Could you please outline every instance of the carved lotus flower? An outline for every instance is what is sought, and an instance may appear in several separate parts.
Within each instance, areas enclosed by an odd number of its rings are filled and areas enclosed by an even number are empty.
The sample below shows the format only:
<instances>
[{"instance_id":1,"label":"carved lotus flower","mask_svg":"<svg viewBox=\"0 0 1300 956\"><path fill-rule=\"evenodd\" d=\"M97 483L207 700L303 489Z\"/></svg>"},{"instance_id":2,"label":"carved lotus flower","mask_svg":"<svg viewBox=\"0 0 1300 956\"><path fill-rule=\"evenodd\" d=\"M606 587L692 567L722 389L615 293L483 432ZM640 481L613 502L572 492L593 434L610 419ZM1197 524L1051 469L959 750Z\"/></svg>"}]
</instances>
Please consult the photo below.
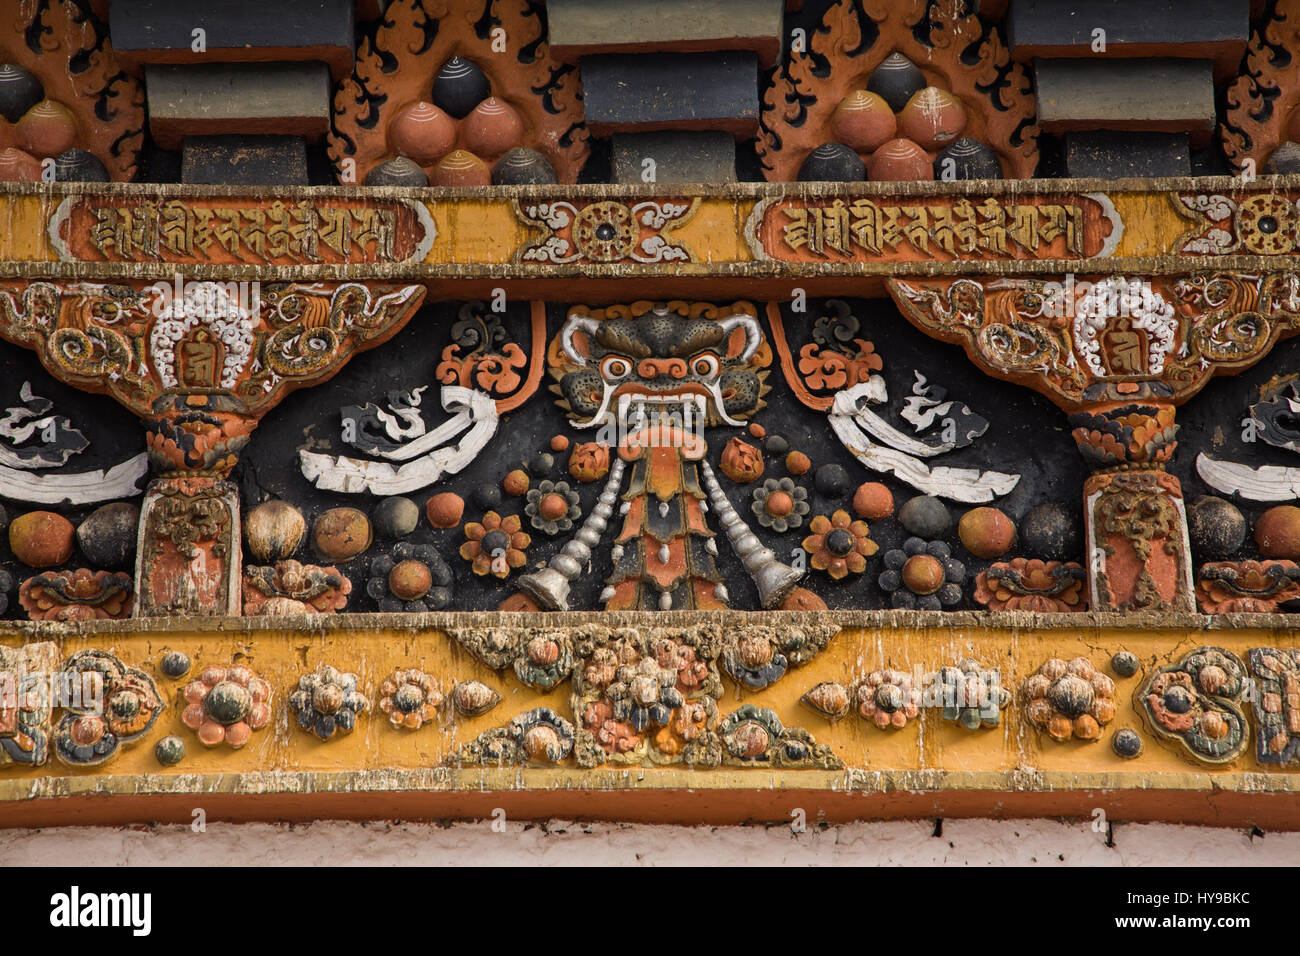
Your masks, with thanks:
<instances>
[{"instance_id":1,"label":"carved lotus flower","mask_svg":"<svg viewBox=\"0 0 1300 956\"><path fill-rule=\"evenodd\" d=\"M197 734L205 746L214 747L224 743L237 750L249 742L253 731L266 727L270 717L272 693L270 685L245 666L224 667L214 666L204 670L198 680L190 682L184 689L184 697L188 705L182 713L182 721Z\"/></svg>"},{"instance_id":2,"label":"carved lotus flower","mask_svg":"<svg viewBox=\"0 0 1300 956\"><path fill-rule=\"evenodd\" d=\"M604 443L589 442L576 445L571 452L569 463L569 472L572 477L581 482L593 482L606 477L610 467L610 446Z\"/></svg>"},{"instance_id":3,"label":"carved lotus flower","mask_svg":"<svg viewBox=\"0 0 1300 956\"><path fill-rule=\"evenodd\" d=\"M379 704L380 709L388 715L390 723L396 728L416 730L435 717L443 698L434 679L426 673L417 669L395 669L379 688L382 695Z\"/></svg>"},{"instance_id":4,"label":"carved lotus flower","mask_svg":"<svg viewBox=\"0 0 1300 956\"><path fill-rule=\"evenodd\" d=\"M1115 688L1111 678L1098 672L1086 658L1080 657L1069 660L1049 659L1022 686L1027 718L1054 739L1062 742L1074 737L1095 742L1101 735L1101 727L1110 722L1116 714L1116 707L1113 699Z\"/></svg>"},{"instance_id":5,"label":"carved lotus flower","mask_svg":"<svg viewBox=\"0 0 1300 956\"><path fill-rule=\"evenodd\" d=\"M973 598L993 611L1018 610L1041 612L1075 612L1087 610L1087 602L1083 595L1085 576L1082 566L1073 562L1046 561L1037 559L1017 558L1010 561L996 563L977 576Z\"/></svg>"},{"instance_id":6,"label":"carved lotus flower","mask_svg":"<svg viewBox=\"0 0 1300 956\"><path fill-rule=\"evenodd\" d=\"M521 521L518 515L501 516L492 510L484 515L482 522L468 522L464 528L467 541L461 545L459 551L461 557L470 562L475 575L483 576L490 573L498 578L504 579L515 569L523 567L526 562L526 550L531 543L531 537L521 530Z\"/></svg>"},{"instance_id":7,"label":"carved lotus flower","mask_svg":"<svg viewBox=\"0 0 1300 956\"><path fill-rule=\"evenodd\" d=\"M760 450L738 438L733 437L724 448L720 462L720 468L726 476L736 483L745 484L756 480L762 475L765 466L762 454Z\"/></svg>"},{"instance_id":8,"label":"carved lotus flower","mask_svg":"<svg viewBox=\"0 0 1300 956\"><path fill-rule=\"evenodd\" d=\"M302 675L294 692L290 695L289 704L303 730L314 733L322 740L330 740L336 733L349 734L355 727L357 717L369 708L369 700L357 691L357 675L349 673L343 673L328 665L323 665L314 672Z\"/></svg>"},{"instance_id":9,"label":"carved lotus flower","mask_svg":"<svg viewBox=\"0 0 1300 956\"><path fill-rule=\"evenodd\" d=\"M837 580L844 578L850 573L861 573L866 568L866 558L876 554L880 547L869 537L869 529L865 522L852 519L847 511L837 509L830 518L820 514L813 518L809 526L810 534L802 541L802 546L811 556L811 564L815 569L824 571Z\"/></svg>"},{"instance_id":10,"label":"carved lotus flower","mask_svg":"<svg viewBox=\"0 0 1300 956\"><path fill-rule=\"evenodd\" d=\"M880 729L902 729L908 721L918 716L921 700L920 690L914 686L910 675L898 670L886 669L871 672L858 687L855 695L858 713L864 718L872 720Z\"/></svg>"}]
</instances>

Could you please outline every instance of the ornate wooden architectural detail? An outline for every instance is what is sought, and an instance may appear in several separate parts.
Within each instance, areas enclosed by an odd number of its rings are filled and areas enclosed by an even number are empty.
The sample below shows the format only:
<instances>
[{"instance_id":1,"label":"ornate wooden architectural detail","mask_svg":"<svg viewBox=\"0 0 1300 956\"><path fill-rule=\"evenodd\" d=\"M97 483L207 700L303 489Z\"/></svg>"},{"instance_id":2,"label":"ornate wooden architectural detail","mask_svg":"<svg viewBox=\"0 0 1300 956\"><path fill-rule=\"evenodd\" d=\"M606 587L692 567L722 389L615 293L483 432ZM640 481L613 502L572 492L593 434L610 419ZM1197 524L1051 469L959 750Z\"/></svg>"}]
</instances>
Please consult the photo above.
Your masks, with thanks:
<instances>
[{"instance_id":1,"label":"ornate wooden architectural detail","mask_svg":"<svg viewBox=\"0 0 1300 956\"><path fill-rule=\"evenodd\" d=\"M1277 0L1270 8L1271 16L1253 33L1246 53L1243 73L1228 89L1226 96L1227 107L1220 129L1220 139L1229 161L1238 169L1243 169L1247 159L1254 163L1254 171L1264 173L1274 152L1282 143L1300 141L1300 86L1297 82L1293 62L1296 48L1300 48L1300 4L1292 0Z\"/></svg>"},{"instance_id":2,"label":"ornate wooden architectural detail","mask_svg":"<svg viewBox=\"0 0 1300 956\"><path fill-rule=\"evenodd\" d=\"M886 2L879 0L838 0L826 13L821 27L809 35L807 53L793 54L776 73L764 97L759 153L767 177L774 181L793 181L806 157L821 144L844 138L835 132L835 112L849 94L868 88L868 77L892 54L899 54L922 72L925 83L955 96L965 120L961 134L993 150L1003 178L1029 178L1038 164L1038 130L1030 82L1021 64L1011 64L1008 52L995 28L986 28L961 0ZM916 143L932 163L942 147L939 142ZM977 51L974 61L967 59L971 46ZM897 135L908 142L904 128Z\"/></svg>"},{"instance_id":3,"label":"ornate wooden architectural detail","mask_svg":"<svg viewBox=\"0 0 1300 956\"><path fill-rule=\"evenodd\" d=\"M364 182L372 169L389 158L405 154L425 170L435 185L488 185L488 167L511 148L522 147L540 152L561 182L575 182L588 154L588 135L583 124L577 70L551 59L544 39L539 11L525 0L496 0L491 5L491 23L484 28L478 13L441 0L397 0L389 5L374 36L362 39L353 75L335 93L329 151L341 183ZM444 97L438 87L441 78L448 91Z\"/></svg>"},{"instance_id":4,"label":"ornate wooden architectural detail","mask_svg":"<svg viewBox=\"0 0 1300 956\"><path fill-rule=\"evenodd\" d=\"M43 172L42 161L55 159L72 148L88 152L102 166L85 177L127 181L135 176L144 137L144 90L137 80L120 70L109 39L106 10L87 0L68 0L56 3L33 3L26 0L6 0L0 7L0 19L7 27L0 45L0 60L12 67L3 78L7 86L22 86L23 94L6 100L14 106L0 121L0 180L40 181L55 178Z\"/></svg>"}]
</instances>

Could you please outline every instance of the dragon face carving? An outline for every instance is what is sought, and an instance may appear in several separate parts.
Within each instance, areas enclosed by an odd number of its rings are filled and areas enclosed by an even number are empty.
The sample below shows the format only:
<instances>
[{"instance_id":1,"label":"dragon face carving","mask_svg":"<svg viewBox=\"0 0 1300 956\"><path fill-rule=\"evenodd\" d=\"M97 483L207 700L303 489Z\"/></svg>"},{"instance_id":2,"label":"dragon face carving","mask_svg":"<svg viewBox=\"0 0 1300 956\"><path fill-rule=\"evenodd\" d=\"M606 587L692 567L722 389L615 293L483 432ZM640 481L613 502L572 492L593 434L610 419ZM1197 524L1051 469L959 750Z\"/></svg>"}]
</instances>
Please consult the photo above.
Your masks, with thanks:
<instances>
[{"instance_id":1,"label":"dragon face carving","mask_svg":"<svg viewBox=\"0 0 1300 956\"><path fill-rule=\"evenodd\" d=\"M745 302L722 308L705 304L643 302L602 310L573 309L551 348L550 370L559 383L556 388L576 427L585 428L616 424L623 429L666 415L678 416L686 431L708 424L740 425L762 406L763 380L771 357L752 306Z\"/></svg>"}]
</instances>

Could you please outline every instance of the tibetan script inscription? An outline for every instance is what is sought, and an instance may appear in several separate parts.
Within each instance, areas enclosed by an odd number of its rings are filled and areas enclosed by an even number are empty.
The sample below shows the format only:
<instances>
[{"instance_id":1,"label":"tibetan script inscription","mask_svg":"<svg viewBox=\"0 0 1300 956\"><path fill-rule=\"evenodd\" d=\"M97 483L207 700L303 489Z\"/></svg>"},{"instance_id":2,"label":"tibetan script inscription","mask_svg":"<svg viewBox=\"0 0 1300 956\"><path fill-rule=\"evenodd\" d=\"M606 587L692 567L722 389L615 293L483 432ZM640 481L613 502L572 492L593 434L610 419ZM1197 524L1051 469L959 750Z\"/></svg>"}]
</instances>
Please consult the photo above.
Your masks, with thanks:
<instances>
[{"instance_id":1,"label":"tibetan script inscription","mask_svg":"<svg viewBox=\"0 0 1300 956\"><path fill-rule=\"evenodd\" d=\"M105 196L68 198L61 204L50 223L50 236L62 258L89 261L129 262L146 261L211 264L261 264L276 265L410 262L423 260L436 233L426 207L415 202L385 201L356 204L341 200L260 201L255 199L230 198L157 200Z\"/></svg>"},{"instance_id":2,"label":"tibetan script inscription","mask_svg":"<svg viewBox=\"0 0 1300 956\"><path fill-rule=\"evenodd\" d=\"M1107 255L1117 243L1123 227L1109 205L1091 197L1071 197L1070 201L1027 201L1008 204L995 198L980 200L938 197L905 197L898 204L870 199L778 200L760 205L751 221L752 234L767 257L784 261L922 261L927 260L1073 258Z\"/></svg>"}]
</instances>

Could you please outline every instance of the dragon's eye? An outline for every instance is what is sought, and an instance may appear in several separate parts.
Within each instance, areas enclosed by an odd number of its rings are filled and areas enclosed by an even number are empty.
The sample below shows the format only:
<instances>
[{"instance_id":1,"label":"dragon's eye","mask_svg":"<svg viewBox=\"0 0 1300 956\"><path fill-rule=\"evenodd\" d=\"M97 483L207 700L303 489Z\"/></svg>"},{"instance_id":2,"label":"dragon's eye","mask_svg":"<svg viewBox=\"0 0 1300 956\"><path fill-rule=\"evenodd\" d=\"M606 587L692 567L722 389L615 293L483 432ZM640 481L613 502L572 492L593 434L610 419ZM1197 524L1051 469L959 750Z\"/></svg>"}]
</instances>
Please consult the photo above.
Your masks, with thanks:
<instances>
[{"instance_id":1,"label":"dragon's eye","mask_svg":"<svg viewBox=\"0 0 1300 956\"><path fill-rule=\"evenodd\" d=\"M691 359L691 371L697 376L703 378L710 378L718 373L719 365L717 357L709 353L702 353Z\"/></svg>"},{"instance_id":2,"label":"dragon's eye","mask_svg":"<svg viewBox=\"0 0 1300 956\"><path fill-rule=\"evenodd\" d=\"M603 377L607 379L616 379L623 378L631 372L632 368L630 361L618 356L609 356L602 360L601 369Z\"/></svg>"}]
</instances>

